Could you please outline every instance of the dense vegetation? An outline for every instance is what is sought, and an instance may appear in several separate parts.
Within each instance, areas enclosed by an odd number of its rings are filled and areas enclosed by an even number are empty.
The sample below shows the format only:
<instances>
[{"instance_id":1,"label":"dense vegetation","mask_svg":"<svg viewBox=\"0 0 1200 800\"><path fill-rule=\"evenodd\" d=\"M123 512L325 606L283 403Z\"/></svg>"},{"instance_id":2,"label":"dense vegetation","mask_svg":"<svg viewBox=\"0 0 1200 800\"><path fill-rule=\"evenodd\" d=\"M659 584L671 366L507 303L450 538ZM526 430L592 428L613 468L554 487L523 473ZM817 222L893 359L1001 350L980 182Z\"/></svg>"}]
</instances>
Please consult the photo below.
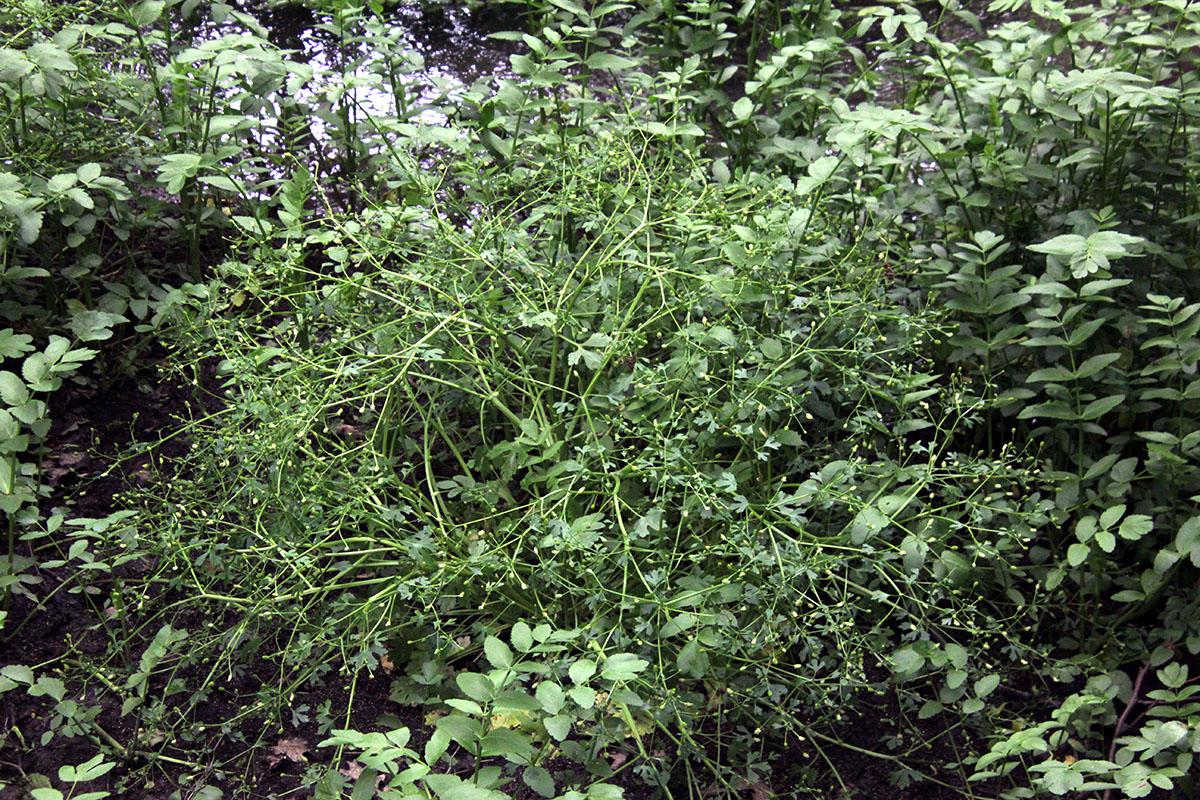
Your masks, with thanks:
<instances>
[{"instance_id":1,"label":"dense vegetation","mask_svg":"<svg viewBox=\"0 0 1200 800\"><path fill-rule=\"evenodd\" d=\"M0 504L4 522L1 770L16 798L139 797L561 798L871 796L844 757L883 763L901 797L1195 796L1200 733L1200 362L1198 281L1200 9L1188 1L844 4L786 1L507 4L511 71L467 86L425 71L377 1L313 0L313 25L330 58L315 62L275 43L252 9L202 0L11 0L0 9ZM82 391L136 405L137 388L191 387L173 425L134 441L73 484L53 412ZM140 468L102 513L84 512L83 490L131 463ZM37 661L25 639L67 608L76 627ZM364 712L360 698L383 675L391 703Z\"/></svg>"}]
</instances>

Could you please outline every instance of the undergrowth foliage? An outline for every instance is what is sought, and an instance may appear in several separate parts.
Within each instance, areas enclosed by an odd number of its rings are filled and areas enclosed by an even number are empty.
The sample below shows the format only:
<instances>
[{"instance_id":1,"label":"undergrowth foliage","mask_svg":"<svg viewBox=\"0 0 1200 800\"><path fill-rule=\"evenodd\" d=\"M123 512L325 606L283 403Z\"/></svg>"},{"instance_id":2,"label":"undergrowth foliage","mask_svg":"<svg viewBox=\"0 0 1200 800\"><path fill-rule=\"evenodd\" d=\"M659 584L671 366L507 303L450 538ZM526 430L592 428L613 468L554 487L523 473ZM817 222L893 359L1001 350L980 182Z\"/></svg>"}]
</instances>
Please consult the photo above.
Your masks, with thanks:
<instances>
[{"instance_id":1,"label":"undergrowth foliage","mask_svg":"<svg viewBox=\"0 0 1200 800\"><path fill-rule=\"evenodd\" d=\"M1195 791L1200 554L1195 276L1195 10L1189 2L835 7L822 3L527 3L504 38L519 49L506 76L468 86L410 75L418 59L390 41L383 7L331 2L317 16L337 59L317 68L272 44L255 18L222 4L143 1L59 31L32 4L6 12L0 71L7 159L0 174L6 330L0 332L0 498L9 528L5 597L41 602L58 589L38 581L61 568L106 626L112 651L99 660L4 666L0 689L57 701L41 742L82 735L126 765L220 736L251 746L310 721L297 695L389 671L393 700L426 723L356 730L352 706L315 712L323 738L306 782L316 797L616 797L635 784L658 797L770 795L786 786L850 796L838 745L888 763L898 788L921 781L976 798ZM54 391L117 332L130 337L126 363L157 340L171 348L173 375L220 392L224 407L187 429L191 448L169 477L130 492L128 509L100 521L48 506L33 455L51 427L41 393ZM26 146L83 129L87 93L125 98L114 113L139 148ZM63 681L117 701L140 733L118 743ZM199 723L196 710L252 671L259 687L218 725ZM891 718L873 743L842 736L858 709L885 696ZM138 243L174 236L161 273L147 274L114 241ZM58 776L63 784L97 780L113 762L100 759ZM96 67L111 50L126 72L120 81ZM66 796L40 775L35 797ZM0 617L9 639L29 620Z\"/></svg>"}]
</instances>

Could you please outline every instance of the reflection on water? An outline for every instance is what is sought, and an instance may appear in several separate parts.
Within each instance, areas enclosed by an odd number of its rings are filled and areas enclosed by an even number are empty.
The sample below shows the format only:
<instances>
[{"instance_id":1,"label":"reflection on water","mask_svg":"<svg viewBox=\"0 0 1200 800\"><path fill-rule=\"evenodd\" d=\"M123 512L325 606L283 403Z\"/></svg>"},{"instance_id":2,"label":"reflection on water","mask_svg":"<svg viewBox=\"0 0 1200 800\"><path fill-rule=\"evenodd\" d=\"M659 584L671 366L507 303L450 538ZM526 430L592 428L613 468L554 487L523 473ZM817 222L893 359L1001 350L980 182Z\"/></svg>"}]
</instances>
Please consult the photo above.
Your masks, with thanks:
<instances>
[{"instance_id":1,"label":"reflection on water","mask_svg":"<svg viewBox=\"0 0 1200 800\"><path fill-rule=\"evenodd\" d=\"M355 117L408 117L415 106L427 106L476 81L508 75L509 55L517 51L512 43L489 38L490 34L520 27L520 20L512 15L497 12L495 3L472 10L461 4L432 5L405 4L389 8L381 18L367 13L350 21L297 3L248 9L267 31L270 43L294 53L291 58L314 68L314 78L306 93L310 96L344 83L354 92ZM425 107L420 116L425 122L437 124L442 116ZM407 108L398 108L397 89L402 89ZM370 76L384 76L383 87Z\"/></svg>"},{"instance_id":2,"label":"reflection on water","mask_svg":"<svg viewBox=\"0 0 1200 800\"><path fill-rule=\"evenodd\" d=\"M301 4L271 5L262 0L245 6L243 14L192 28L190 45L203 51L238 46L263 55L264 48L278 48L289 65L288 89L250 90L251 99L234 100L240 90L226 82L212 90L258 120L239 135L243 150L236 159L250 195L258 195L261 182L273 183L290 175L297 163L303 163L328 193L326 200L346 208L355 204L353 186L376 179L378 167L373 158L413 130L411 125L442 126L460 104L466 88L509 76L509 56L518 48L511 42L488 38L493 33L522 27L515 13L497 13L516 7L497 3L473 11L464 5L397 5L377 16L358 2L341 11L324 11ZM257 27L267 40L246 36L246 25ZM269 86L272 67L262 71Z\"/></svg>"}]
</instances>

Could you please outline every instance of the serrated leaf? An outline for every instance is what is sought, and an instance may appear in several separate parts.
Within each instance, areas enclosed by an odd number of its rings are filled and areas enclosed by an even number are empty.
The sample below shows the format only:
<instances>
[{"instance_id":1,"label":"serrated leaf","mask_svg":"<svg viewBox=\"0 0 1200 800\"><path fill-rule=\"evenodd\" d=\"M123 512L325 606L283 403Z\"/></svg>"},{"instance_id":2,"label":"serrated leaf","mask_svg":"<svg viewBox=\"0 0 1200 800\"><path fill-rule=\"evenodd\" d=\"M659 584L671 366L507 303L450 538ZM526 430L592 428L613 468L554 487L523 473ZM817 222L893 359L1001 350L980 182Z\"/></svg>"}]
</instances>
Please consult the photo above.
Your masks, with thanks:
<instances>
[{"instance_id":1,"label":"serrated leaf","mask_svg":"<svg viewBox=\"0 0 1200 800\"><path fill-rule=\"evenodd\" d=\"M973 714L977 713L985 708L985 703L980 699L972 697L964 700L961 705L961 709L964 714Z\"/></svg>"},{"instance_id":2,"label":"serrated leaf","mask_svg":"<svg viewBox=\"0 0 1200 800\"><path fill-rule=\"evenodd\" d=\"M829 179L835 172L839 163L839 159L834 156L823 156L810 163L807 169L808 175L816 181L823 182Z\"/></svg>"},{"instance_id":3,"label":"serrated leaf","mask_svg":"<svg viewBox=\"0 0 1200 800\"><path fill-rule=\"evenodd\" d=\"M507 760L519 763L526 763L532 758L534 751L530 738L525 734L518 731L506 728L498 728L490 731L480 740L481 755L485 757L496 756L504 756Z\"/></svg>"},{"instance_id":4,"label":"serrated leaf","mask_svg":"<svg viewBox=\"0 0 1200 800\"><path fill-rule=\"evenodd\" d=\"M555 715L557 716L548 717L543 720L543 724L549 735L559 742L564 741L569 735L571 727L571 718L565 715Z\"/></svg>"},{"instance_id":5,"label":"serrated leaf","mask_svg":"<svg viewBox=\"0 0 1200 800\"><path fill-rule=\"evenodd\" d=\"M586 659L581 659L572 664L567 673L574 684L584 684L596 673L597 667L593 661Z\"/></svg>"},{"instance_id":6,"label":"serrated leaf","mask_svg":"<svg viewBox=\"0 0 1200 800\"><path fill-rule=\"evenodd\" d=\"M1075 567L1086 561L1090 554L1091 549L1088 545L1080 543L1075 543L1068 548L1067 561L1070 566Z\"/></svg>"},{"instance_id":7,"label":"serrated leaf","mask_svg":"<svg viewBox=\"0 0 1200 800\"><path fill-rule=\"evenodd\" d=\"M536 687L535 696L545 711L553 715L559 713L566 701L566 694L558 684L551 681L544 681Z\"/></svg>"},{"instance_id":8,"label":"serrated leaf","mask_svg":"<svg viewBox=\"0 0 1200 800\"><path fill-rule=\"evenodd\" d=\"M522 652L527 652L533 648L533 636L530 628L524 621L519 621L512 626L510 637L513 647Z\"/></svg>"},{"instance_id":9,"label":"serrated leaf","mask_svg":"<svg viewBox=\"0 0 1200 800\"><path fill-rule=\"evenodd\" d=\"M692 614L688 612L681 612L671 619L660 629L658 634L660 639L666 639L674 636L690 628L696 624L697 618Z\"/></svg>"},{"instance_id":10,"label":"serrated leaf","mask_svg":"<svg viewBox=\"0 0 1200 800\"><path fill-rule=\"evenodd\" d=\"M543 767L525 767L522 777L524 783L540 795L547 798L555 797L555 783L549 772Z\"/></svg>"},{"instance_id":11,"label":"serrated leaf","mask_svg":"<svg viewBox=\"0 0 1200 800\"><path fill-rule=\"evenodd\" d=\"M1079 419L1079 415L1067 405L1060 401L1052 401L1024 407L1018 414L1018 419L1033 419L1038 418L1059 419L1071 421Z\"/></svg>"},{"instance_id":12,"label":"serrated leaf","mask_svg":"<svg viewBox=\"0 0 1200 800\"><path fill-rule=\"evenodd\" d=\"M11 406L23 406L29 399L29 392L24 382L15 374L9 371L0 371L0 400Z\"/></svg>"},{"instance_id":13,"label":"serrated leaf","mask_svg":"<svg viewBox=\"0 0 1200 800\"><path fill-rule=\"evenodd\" d=\"M984 698L991 694L999 685L1001 679L998 674L992 674L975 681L974 688L976 696L980 698Z\"/></svg>"},{"instance_id":14,"label":"serrated leaf","mask_svg":"<svg viewBox=\"0 0 1200 800\"><path fill-rule=\"evenodd\" d=\"M1126 507L1123 503L1106 508L1100 515L1098 521L1100 527L1106 529L1110 528L1117 523L1126 512Z\"/></svg>"},{"instance_id":15,"label":"serrated leaf","mask_svg":"<svg viewBox=\"0 0 1200 800\"><path fill-rule=\"evenodd\" d=\"M605 662L601 671L601 677L607 680L618 681L627 681L631 680L648 666L649 662L632 654L620 653L609 657Z\"/></svg>"},{"instance_id":16,"label":"serrated leaf","mask_svg":"<svg viewBox=\"0 0 1200 800\"><path fill-rule=\"evenodd\" d=\"M96 756L77 766L64 765L59 768L58 773L60 780L70 783L75 783L93 780L106 774L116 766L114 763L105 763L102 754L97 754Z\"/></svg>"},{"instance_id":17,"label":"serrated leaf","mask_svg":"<svg viewBox=\"0 0 1200 800\"><path fill-rule=\"evenodd\" d=\"M924 667L926 661L925 657L920 654L910 647L906 647L897 651L893 656L893 671L899 674L906 675L914 674Z\"/></svg>"},{"instance_id":18,"label":"serrated leaf","mask_svg":"<svg viewBox=\"0 0 1200 800\"><path fill-rule=\"evenodd\" d=\"M694 679L702 679L709 669L709 657L697 639L693 638L682 648L676 659L676 664L680 671Z\"/></svg>"},{"instance_id":19,"label":"serrated leaf","mask_svg":"<svg viewBox=\"0 0 1200 800\"><path fill-rule=\"evenodd\" d=\"M60 679L47 676L43 676L36 681L28 690L29 696L49 696L56 700L60 701L64 699L66 693L66 689L64 683Z\"/></svg>"},{"instance_id":20,"label":"serrated leaf","mask_svg":"<svg viewBox=\"0 0 1200 800\"><path fill-rule=\"evenodd\" d=\"M1117 353L1108 353L1094 356L1083 362L1074 372L1074 378L1081 379L1090 377L1121 358L1121 354Z\"/></svg>"},{"instance_id":21,"label":"serrated leaf","mask_svg":"<svg viewBox=\"0 0 1200 800\"><path fill-rule=\"evenodd\" d=\"M132 18L135 25L140 28L149 26L156 22L162 14L166 4L163 0L145 0L132 10Z\"/></svg>"},{"instance_id":22,"label":"serrated leaf","mask_svg":"<svg viewBox=\"0 0 1200 800\"><path fill-rule=\"evenodd\" d=\"M9 679L19 684L30 685L34 682L34 671L25 665L13 664L0 668L0 675Z\"/></svg>"},{"instance_id":23,"label":"serrated leaf","mask_svg":"<svg viewBox=\"0 0 1200 800\"><path fill-rule=\"evenodd\" d=\"M637 65L637 61L627 58L604 52L597 52L588 57L585 63L589 69L618 70L628 69Z\"/></svg>"},{"instance_id":24,"label":"serrated leaf","mask_svg":"<svg viewBox=\"0 0 1200 800\"><path fill-rule=\"evenodd\" d=\"M76 175L80 182L87 184L92 182L102 174L102 168L98 163L90 162L82 165L76 169Z\"/></svg>"},{"instance_id":25,"label":"serrated leaf","mask_svg":"<svg viewBox=\"0 0 1200 800\"><path fill-rule=\"evenodd\" d=\"M28 245L37 240L43 223L43 212L31 210L20 212L19 217L18 237L22 243Z\"/></svg>"},{"instance_id":26,"label":"serrated leaf","mask_svg":"<svg viewBox=\"0 0 1200 800\"><path fill-rule=\"evenodd\" d=\"M513 655L511 649L501 640L497 637L493 636L488 636L484 642L484 652L486 657L493 667L497 669L506 669L512 666L513 662Z\"/></svg>"},{"instance_id":27,"label":"serrated leaf","mask_svg":"<svg viewBox=\"0 0 1200 800\"><path fill-rule=\"evenodd\" d=\"M487 676L477 673L460 673L456 678L456 682L460 689L470 698L481 703L485 703L491 700L495 694L495 686Z\"/></svg>"},{"instance_id":28,"label":"serrated leaf","mask_svg":"<svg viewBox=\"0 0 1200 800\"><path fill-rule=\"evenodd\" d=\"M1031 245L1027 248L1035 252L1053 255L1060 257L1069 257L1085 251L1087 247L1087 240L1082 236L1075 234L1065 234L1053 238L1039 244Z\"/></svg>"},{"instance_id":29,"label":"serrated leaf","mask_svg":"<svg viewBox=\"0 0 1200 800\"><path fill-rule=\"evenodd\" d=\"M597 699L598 693L589 687L585 686L576 686L568 690L567 694L574 702L582 708L586 709L594 707Z\"/></svg>"},{"instance_id":30,"label":"serrated leaf","mask_svg":"<svg viewBox=\"0 0 1200 800\"><path fill-rule=\"evenodd\" d=\"M467 714L480 717L484 716L485 712L479 704L474 701L459 698L446 699L445 703L452 708Z\"/></svg>"},{"instance_id":31,"label":"serrated leaf","mask_svg":"<svg viewBox=\"0 0 1200 800\"><path fill-rule=\"evenodd\" d=\"M1154 526L1152 518L1146 515L1137 514L1133 514L1123 520L1118 531L1118 535L1122 538L1128 540L1135 541L1141 538L1152 530Z\"/></svg>"},{"instance_id":32,"label":"serrated leaf","mask_svg":"<svg viewBox=\"0 0 1200 800\"><path fill-rule=\"evenodd\" d=\"M75 173L58 174L49 179L46 186L47 190L53 194L62 194L75 185L78 179Z\"/></svg>"}]
</instances>

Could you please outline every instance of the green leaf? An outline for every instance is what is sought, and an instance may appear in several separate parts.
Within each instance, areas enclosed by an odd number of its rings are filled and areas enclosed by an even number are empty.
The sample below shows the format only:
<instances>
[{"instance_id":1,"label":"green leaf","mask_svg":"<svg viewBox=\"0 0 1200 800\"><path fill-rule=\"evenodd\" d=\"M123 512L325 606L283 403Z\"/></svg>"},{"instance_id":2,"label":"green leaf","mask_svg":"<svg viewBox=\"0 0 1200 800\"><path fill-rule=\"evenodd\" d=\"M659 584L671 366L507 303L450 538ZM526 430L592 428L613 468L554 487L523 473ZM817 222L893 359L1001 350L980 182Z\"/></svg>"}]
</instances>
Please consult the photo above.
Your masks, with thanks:
<instances>
[{"instance_id":1,"label":"green leaf","mask_svg":"<svg viewBox=\"0 0 1200 800\"><path fill-rule=\"evenodd\" d=\"M535 691L535 696L545 711L550 714L557 714L562 708L566 701L566 694L558 684L551 681L544 681L539 683Z\"/></svg>"},{"instance_id":2,"label":"green leaf","mask_svg":"<svg viewBox=\"0 0 1200 800\"><path fill-rule=\"evenodd\" d=\"M75 184L78 179L75 173L62 173L54 176L47 181L47 190L53 194L61 194L65 192Z\"/></svg>"},{"instance_id":3,"label":"green leaf","mask_svg":"<svg viewBox=\"0 0 1200 800\"><path fill-rule=\"evenodd\" d=\"M377 770L369 766L364 766L363 770L359 774L351 791L349 800L371 800L374 796L376 792L377 780L379 774Z\"/></svg>"},{"instance_id":4,"label":"green leaf","mask_svg":"<svg viewBox=\"0 0 1200 800\"><path fill-rule=\"evenodd\" d=\"M565 715L558 715L543 719L543 723L549 735L559 742L563 741L569 736L571 725L571 718Z\"/></svg>"},{"instance_id":5,"label":"green leaf","mask_svg":"<svg viewBox=\"0 0 1200 800\"><path fill-rule=\"evenodd\" d=\"M620 653L609 657L605 662L601 672L601 677L607 680L618 681L627 681L631 680L648 666L649 662L632 654Z\"/></svg>"},{"instance_id":6,"label":"green leaf","mask_svg":"<svg viewBox=\"0 0 1200 800\"><path fill-rule=\"evenodd\" d=\"M596 665L593 661L586 659L580 659L570 666L568 674L573 683L578 684L584 684L595 674L597 669Z\"/></svg>"},{"instance_id":7,"label":"green leaf","mask_svg":"<svg viewBox=\"0 0 1200 800\"><path fill-rule=\"evenodd\" d=\"M435 723L437 730L442 732L451 739L457 742L464 747L471 748L482 734L482 726L481 721L457 714L451 715L439 718Z\"/></svg>"},{"instance_id":8,"label":"green leaf","mask_svg":"<svg viewBox=\"0 0 1200 800\"><path fill-rule=\"evenodd\" d=\"M538 700L521 691L512 690L499 693L493 702L492 708L495 713L515 713L541 710L542 706Z\"/></svg>"},{"instance_id":9,"label":"green leaf","mask_svg":"<svg viewBox=\"0 0 1200 800\"><path fill-rule=\"evenodd\" d=\"M77 168L76 175L80 182L88 185L102 174L102 168L99 164L92 162L84 164Z\"/></svg>"},{"instance_id":10,"label":"green leaf","mask_svg":"<svg viewBox=\"0 0 1200 800\"><path fill-rule=\"evenodd\" d=\"M1119 529L1118 534L1121 538L1128 540L1135 541L1141 538L1152 530L1154 526L1152 518L1146 515L1137 514L1133 514L1123 520Z\"/></svg>"},{"instance_id":11,"label":"green leaf","mask_svg":"<svg viewBox=\"0 0 1200 800\"><path fill-rule=\"evenodd\" d=\"M1193 516L1184 523L1178 531L1175 540L1175 548L1180 555L1189 555L1194 566L1200 567L1200 516Z\"/></svg>"},{"instance_id":12,"label":"green leaf","mask_svg":"<svg viewBox=\"0 0 1200 800\"><path fill-rule=\"evenodd\" d=\"M470 715L481 717L485 714L484 710L476 702L459 698L452 698L445 701L446 705Z\"/></svg>"},{"instance_id":13,"label":"green leaf","mask_svg":"<svg viewBox=\"0 0 1200 800\"><path fill-rule=\"evenodd\" d=\"M760 341L759 345L759 349L763 356L768 360L776 360L782 357L784 352L783 346L780 340L768 337Z\"/></svg>"},{"instance_id":14,"label":"green leaf","mask_svg":"<svg viewBox=\"0 0 1200 800\"><path fill-rule=\"evenodd\" d=\"M835 156L822 156L808 165L807 170L810 177L817 181L822 182L827 181L834 173L841 160Z\"/></svg>"},{"instance_id":15,"label":"green leaf","mask_svg":"<svg viewBox=\"0 0 1200 800\"><path fill-rule=\"evenodd\" d=\"M0 371L0 400L11 406L23 406L29 399L29 393L24 381L14 373L7 371Z\"/></svg>"},{"instance_id":16,"label":"green leaf","mask_svg":"<svg viewBox=\"0 0 1200 800\"><path fill-rule=\"evenodd\" d=\"M1027 249L1037 252L1066 258L1085 251L1087 247L1087 240L1082 236L1075 234L1066 234L1058 236L1039 244L1031 245Z\"/></svg>"},{"instance_id":17,"label":"green leaf","mask_svg":"<svg viewBox=\"0 0 1200 800\"><path fill-rule=\"evenodd\" d=\"M510 636L513 647L523 653L530 651L533 646L533 638L531 629L526 623L519 621L513 625Z\"/></svg>"},{"instance_id":18,"label":"green leaf","mask_svg":"<svg viewBox=\"0 0 1200 800\"><path fill-rule=\"evenodd\" d=\"M1062 367L1052 367L1035 370L1028 376L1027 381L1032 383L1039 382L1057 382L1066 381L1072 379L1073 375L1070 371Z\"/></svg>"},{"instance_id":19,"label":"green leaf","mask_svg":"<svg viewBox=\"0 0 1200 800\"><path fill-rule=\"evenodd\" d=\"M132 10L132 20L136 27L142 28L150 26L157 21L163 12L166 4L163 0L145 0Z\"/></svg>"},{"instance_id":20,"label":"green leaf","mask_svg":"<svg viewBox=\"0 0 1200 800\"><path fill-rule=\"evenodd\" d=\"M734 103L731 110L736 120L740 122L749 118L754 110L754 102L748 97L744 96Z\"/></svg>"},{"instance_id":21,"label":"green leaf","mask_svg":"<svg viewBox=\"0 0 1200 800\"><path fill-rule=\"evenodd\" d=\"M0 668L0 675L13 681L19 684L30 685L34 683L34 672L27 666L17 664L13 664Z\"/></svg>"},{"instance_id":22,"label":"green leaf","mask_svg":"<svg viewBox=\"0 0 1200 800\"><path fill-rule=\"evenodd\" d=\"M100 341L108 339L113 335L112 328L114 322L108 313L92 310L83 310L72 315L70 322L70 327L80 341Z\"/></svg>"},{"instance_id":23,"label":"green leaf","mask_svg":"<svg viewBox=\"0 0 1200 800\"><path fill-rule=\"evenodd\" d=\"M586 709L594 707L599 694L593 689L586 686L574 686L567 693L572 700L582 708Z\"/></svg>"},{"instance_id":24,"label":"green leaf","mask_svg":"<svg viewBox=\"0 0 1200 800\"><path fill-rule=\"evenodd\" d=\"M676 659L676 664L680 671L695 679L702 679L709 669L709 657L697 639L693 638L682 648Z\"/></svg>"},{"instance_id":25,"label":"green leaf","mask_svg":"<svg viewBox=\"0 0 1200 800\"><path fill-rule=\"evenodd\" d=\"M1018 419L1033 419L1037 418L1058 419L1073 421L1079 419L1079 415L1067 405L1060 401L1052 401L1024 407L1018 414Z\"/></svg>"},{"instance_id":26,"label":"green leaf","mask_svg":"<svg viewBox=\"0 0 1200 800\"><path fill-rule=\"evenodd\" d=\"M585 8L571 0L548 0L554 5L574 15L582 20L587 21L591 21L591 16Z\"/></svg>"},{"instance_id":27,"label":"green leaf","mask_svg":"<svg viewBox=\"0 0 1200 800\"><path fill-rule=\"evenodd\" d=\"M591 69L614 70L623 70L636 66L638 62L632 59L627 58L604 52L598 52L589 56L585 62L586 66Z\"/></svg>"},{"instance_id":28,"label":"green leaf","mask_svg":"<svg viewBox=\"0 0 1200 800\"><path fill-rule=\"evenodd\" d=\"M41 676L36 683L29 688L28 693L31 696L49 696L58 701L64 700L66 689L64 684L60 679L47 676Z\"/></svg>"},{"instance_id":29,"label":"green leaf","mask_svg":"<svg viewBox=\"0 0 1200 800\"><path fill-rule=\"evenodd\" d=\"M549 772L545 769L541 767L526 767L522 776L524 783L540 795L547 798L555 797L555 784Z\"/></svg>"},{"instance_id":30,"label":"green leaf","mask_svg":"<svg viewBox=\"0 0 1200 800\"><path fill-rule=\"evenodd\" d=\"M93 780L106 774L115 767L115 763L103 763L103 754L98 754L77 767L66 765L59 767L58 774L61 781L72 783L82 782Z\"/></svg>"},{"instance_id":31,"label":"green leaf","mask_svg":"<svg viewBox=\"0 0 1200 800\"><path fill-rule=\"evenodd\" d=\"M681 612L666 623L660 630L658 635L660 639L666 639L674 636L690 628L696 624L697 618L692 614L688 612Z\"/></svg>"},{"instance_id":32,"label":"green leaf","mask_svg":"<svg viewBox=\"0 0 1200 800\"><path fill-rule=\"evenodd\" d=\"M14 478L14 462L9 458L0 458L0 499L7 501L12 500L15 483ZM6 506L3 510L7 513L15 513L19 508L22 501L17 500L17 507L10 509Z\"/></svg>"},{"instance_id":33,"label":"green leaf","mask_svg":"<svg viewBox=\"0 0 1200 800\"><path fill-rule=\"evenodd\" d=\"M19 224L18 235L21 242L27 245L31 244L38 238L43 222L43 212L30 210L19 213Z\"/></svg>"},{"instance_id":34,"label":"green leaf","mask_svg":"<svg viewBox=\"0 0 1200 800\"><path fill-rule=\"evenodd\" d=\"M7 48L0 48L0 83L16 84L24 77L34 70L34 65L18 51Z\"/></svg>"},{"instance_id":35,"label":"green leaf","mask_svg":"<svg viewBox=\"0 0 1200 800\"><path fill-rule=\"evenodd\" d=\"M796 432L786 429L780 429L771 435L775 440L788 447L801 447L808 443L806 439Z\"/></svg>"},{"instance_id":36,"label":"green leaf","mask_svg":"<svg viewBox=\"0 0 1200 800\"><path fill-rule=\"evenodd\" d=\"M1123 287L1133 282L1127 279L1100 279L1091 281L1083 285L1079 292L1079 297L1085 297Z\"/></svg>"},{"instance_id":37,"label":"green leaf","mask_svg":"<svg viewBox=\"0 0 1200 800\"><path fill-rule=\"evenodd\" d=\"M16 334L12 328L0 329L0 358L18 358L33 350L32 336L25 334Z\"/></svg>"},{"instance_id":38,"label":"green leaf","mask_svg":"<svg viewBox=\"0 0 1200 800\"><path fill-rule=\"evenodd\" d=\"M1105 318L1101 317L1082 323L1072 332L1068 338L1067 344L1072 347L1077 347L1088 339L1108 321Z\"/></svg>"},{"instance_id":39,"label":"green leaf","mask_svg":"<svg viewBox=\"0 0 1200 800\"><path fill-rule=\"evenodd\" d=\"M1082 420L1088 421L1097 419L1115 408L1125 400L1126 394L1117 394L1096 400L1090 403L1084 408L1079 417Z\"/></svg>"},{"instance_id":40,"label":"green leaf","mask_svg":"<svg viewBox=\"0 0 1200 800\"><path fill-rule=\"evenodd\" d=\"M510 668L513 664L513 655L511 649L501 640L497 637L493 636L488 636L484 642L484 653L488 660L495 669L505 669Z\"/></svg>"},{"instance_id":41,"label":"green leaf","mask_svg":"<svg viewBox=\"0 0 1200 800\"><path fill-rule=\"evenodd\" d=\"M926 658L910 647L906 647L897 651L893 656L893 671L902 675L911 675L916 673L923 668L926 662Z\"/></svg>"},{"instance_id":42,"label":"green leaf","mask_svg":"<svg viewBox=\"0 0 1200 800\"><path fill-rule=\"evenodd\" d=\"M1074 567L1079 565L1086 561L1091 552L1091 548L1087 544L1075 543L1068 548L1067 561L1070 566Z\"/></svg>"},{"instance_id":43,"label":"green leaf","mask_svg":"<svg viewBox=\"0 0 1200 800\"><path fill-rule=\"evenodd\" d=\"M432 733L426 743L423 752L425 763L430 766L434 766L448 748L451 739L447 731L437 728Z\"/></svg>"},{"instance_id":44,"label":"green leaf","mask_svg":"<svg viewBox=\"0 0 1200 800\"><path fill-rule=\"evenodd\" d=\"M984 698L991 694L1000 684L1001 679L998 674L992 674L982 678L975 682L974 687L976 696L980 698Z\"/></svg>"},{"instance_id":45,"label":"green leaf","mask_svg":"<svg viewBox=\"0 0 1200 800\"><path fill-rule=\"evenodd\" d=\"M489 732L480 740L481 754L486 757L495 756L503 756L507 759L519 763L526 763L532 758L534 751L531 741L527 735L512 729L504 728L496 728Z\"/></svg>"},{"instance_id":46,"label":"green leaf","mask_svg":"<svg viewBox=\"0 0 1200 800\"><path fill-rule=\"evenodd\" d=\"M1117 353L1108 353L1094 356L1086 360L1075 370L1074 377L1080 379L1090 377L1121 358L1121 354Z\"/></svg>"},{"instance_id":47,"label":"green leaf","mask_svg":"<svg viewBox=\"0 0 1200 800\"><path fill-rule=\"evenodd\" d=\"M1123 503L1106 508L1101 514L1098 521L1101 528L1108 529L1117 523L1126 512L1126 507Z\"/></svg>"},{"instance_id":48,"label":"green leaf","mask_svg":"<svg viewBox=\"0 0 1200 800\"><path fill-rule=\"evenodd\" d=\"M64 796L60 791L51 787L38 787L29 789L30 797L34 800L63 800Z\"/></svg>"},{"instance_id":49,"label":"green leaf","mask_svg":"<svg viewBox=\"0 0 1200 800\"><path fill-rule=\"evenodd\" d=\"M496 690L494 684L487 676L477 673L464 672L456 676L456 682L460 689L470 698L482 703L489 702L495 695Z\"/></svg>"},{"instance_id":50,"label":"green leaf","mask_svg":"<svg viewBox=\"0 0 1200 800\"><path fill-rule=\"evenodd\" d=\"M861 545L876 535L891 524L889 519L873 506L869 506L864 508L856 515L849 528L851 542L856 545Z\"/></svg>"},{"instance_id":51,"label":"green leaf","mask_svg":"<svg viewBox=\"0 0 1200 800\"><path fill-rule=\"evenodd\" d=\"M433 790L439 800L510 800L509 796L496 790L487 789L466 781L456 775L437 773L432 773L423 778L426 785ZM374 780L372 780L372 795L374 792Z\"/></svg>"}]
</instances>

